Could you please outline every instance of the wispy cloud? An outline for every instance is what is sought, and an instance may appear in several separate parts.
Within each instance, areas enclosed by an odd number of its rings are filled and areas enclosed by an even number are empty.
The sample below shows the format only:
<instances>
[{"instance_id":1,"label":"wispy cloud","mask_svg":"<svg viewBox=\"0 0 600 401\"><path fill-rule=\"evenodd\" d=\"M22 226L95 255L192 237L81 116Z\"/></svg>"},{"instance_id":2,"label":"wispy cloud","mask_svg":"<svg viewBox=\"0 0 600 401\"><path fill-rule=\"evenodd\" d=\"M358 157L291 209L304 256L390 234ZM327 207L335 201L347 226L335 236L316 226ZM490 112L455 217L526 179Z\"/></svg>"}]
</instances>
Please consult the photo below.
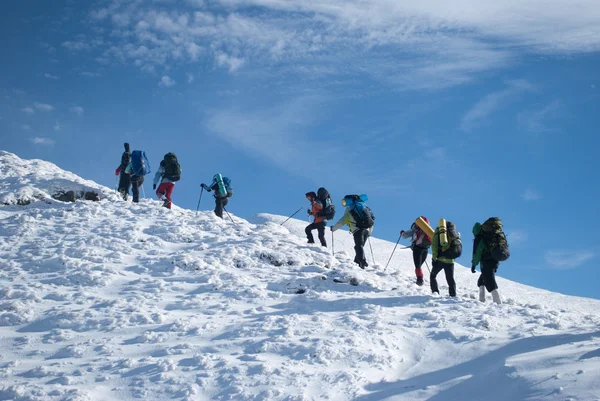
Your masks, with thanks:
<instances>
[{"instance_id":1,"label":"wispy cloud","mask_svg":"<svg viewBox=\"0 0 600 401\"><path fill-rule=\"evenodd\" d=\"M54 108L52 105L36 102L33 106L39 111L45 112L49 112L54 110Z\"/></svg>"},{"instance_id":2,"label":"wispy cloud","mask_svg":"<svg viewBox=\"0 0 600 401\"><path fill-rule=\"evenodd\" d=\"M192 74L188 73L187 75L186 73L187 78L187 82L188 84L193 82L195 80L195 76Z\"/></svg>"},{"instance_id":3,"label":"wispy cloud","mask_svg":"<svg viewBox=\"0 0 600 401\"><path fill-rule=\"evenodd\" d=\"M58 76L53 75L48 73L45 73L44 76L45 78L54 80L58 80Z\"/></svg>"},{"instance_id":4,"label":"wispy cloud","mask_svg":"<svg viewBox=\"0 0 600 401\"><path fill-rule=\"evenodd\" d=\"M585 251L550 250L545 253L545 260L548 265L548 267L556 269L572 269L582 265L592 259L595 255L593 252Z\"/></svg>"},{"instance_id":5,"label":"wispy cloud","mask_svg":"<svg viewBox=\"0 0 600 401\"><path fill-rule=\"evenodd\" d=\"M22 108L21 111L28 114L34 114L35 112L33 108L29 107L24 107L26 108Z\"/></svg>"},{"instance_id":6,"label":"wispy cloud","mask_svg":"<svg viewBox=\"0 0 600 401\"><path fill-rule=\"evenodd\" d=\"M74 106L70 108L70 111L75 114L79 116L83 116L84 112L84 108L80 106Z\"/></svg>"},{"instance_id":7,"label":"wispy cloud","mask_svg":"<svg viewBox=\"0 0 600 401\"><path fill-rule=\"evenodd\" d=\"M176 83L175 81L168 76L166 76L166 75L162 77L158 84L158 86L167 88L170 87L174 86Z\"/></svg>"},{"instance_id":8,"label":"wispy cloud","mask_svg":"<svg viewBox=\"0 0 600 401\"><path fill-rule=\"evenodd\" d=\"M132 63L147 72L168 65L196 62L206 65L213 65L236 73L244 69L265 70L265 66L278 66L291 73L353 76L363 74L403 87L433 89L469 82L482 72L504 67L515 62L523 51L536 54L553 55L594 52L600 49L600 6L596 0L579 0L576 7L566 7L564 0L499 1L485 0L477 2L462 0L450 3L436 1L408 2L385 0L374 3L357 0L336 1L272 0L214 0L207 8L203 0L188 0L184 2L171 2L168 12L156 2L137 2L114 1L92 11L89 16L97 34L90 33L86 39L78 36L62 43L63 47L76 52L97 46L103 53L99 60Z\"/></svg>"},{"instance_id":9,"label":"wispy cloud","mask_svg":"<svg viewBox=\"0 0 600 401\"><path fill-rule=\"evenodd\" d=\"M33 144L40 145L49 146L54 145L55 141L49 138L45 137L32 137L34 138L30 138L30 140Z\"/></svg>"},{"instance_id":10,"label":"wispy cloud","mask_svg":"<svg viewBox=\"0 0 600 401\"><path fill-rule=\"evenodd\" d=\"M61 129L60 123L58 122L56 122L53 128L55 130L53 131L59 132Z\"/></svg>"},{"instance_id":11,"label":"wispy cloud","mask_svg":"<svg viewBox=\"0 0 600 401\"><path fill-rule=\"evenodd\" d=\"M92 78L98 77L101 75L100 73L85 71L83 71L78 74L85 77Z\"/></svg>"},{"instance_id":12,"label":"wispy cloud","mask_svg":"<svg viewBox=\"0 0 600 401\"><path fill-rule=\"evenodd\" d=\"M470 131L482 124L492 114L507 104L510 99L515 97L521 93L534 90L534 88L531 84L524 80L507 81L507 88L502 90L490 93L485 96L474 105L471 109L466 112L461 121L460 129L464 131Z\"/></svg>"},{"instance_id":13,"label":"wispy cloud","mask_svg":"<svg viewBox=\"0 0 600 401\"><path fill-rule=\"evenodd\" d=\"M533 189L529 188L523 192L521 196L523 200L528 201L533 201L540 200L542 197L541 193Z\"/></svg>"},{"instance_id":14,"label":"wispy cloud","mask_svg":"<svg viewBox=\"0 0 600 401\"><path fill-rule=\"evenodd\" d=\"M23 124L22 126L21 124L21 129L25 131L27 131L31 130L31 126L27 124Z\"/></svg>"},{"instance_id":15,"label":"wispy cloud","mask_svg":"<svg viewBox=\"0 0 600 401\"><path fill-rule=\"evenodd\" d=\"M528 233L524 231L520 230L514 230L512 231L506 233L506 234L508 242L512 245L519 244L526 242L528 238Z\"/></svg>"},{"instance_id":16,"label":"wispy cloud","mask_svg":"<svg viewBox=\"0 0 600 401\"><path fill-rule=\"evenodd\" d=\"M552 129L549 125L550 121L560 117L563 107L562 102L556 99L539 109L526 111L519 113L517 117L519 126L522 129L529 132L538 133L551 131Z\"/></svg>"}]
</instances>

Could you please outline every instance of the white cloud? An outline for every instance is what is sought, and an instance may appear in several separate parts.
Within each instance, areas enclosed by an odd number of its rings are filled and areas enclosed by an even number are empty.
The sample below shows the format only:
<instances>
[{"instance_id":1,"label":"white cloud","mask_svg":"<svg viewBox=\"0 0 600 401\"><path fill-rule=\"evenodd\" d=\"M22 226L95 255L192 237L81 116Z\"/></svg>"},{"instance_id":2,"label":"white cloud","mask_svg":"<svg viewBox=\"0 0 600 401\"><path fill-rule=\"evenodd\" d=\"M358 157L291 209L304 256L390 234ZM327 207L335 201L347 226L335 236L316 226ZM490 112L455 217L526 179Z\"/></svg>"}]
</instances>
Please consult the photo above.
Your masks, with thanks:
<instances>
[{"instance_id":1,"label":"white cloud","mask_svg":"<svg viewBox=\"0 0 600 401\"><path fill-rule=\"evenodd\" d=\"M162 77L158 84L158 86L162 87L166 87L166 88L174 86L176 83L175 81L168 76L167 77L166 75Z\"/></svg>"},{"instance_id":2,"label":"white cloud","mask_svg":"<svg viewBox=\"0 0 600 401\"><path fill-rule=\"evenodd\" d=\"M34 106L38 111L47 112L49 112L54 110L54 107L48 104L40 103L35 101Z\"/></svg>"},{"instance_id":3,"label":"white cloud","mask_svg":"<svg viewBox=\"0 0 600 401\"><path fill-rule=\"evenodd\" d=\"M563 106L561 101L555 99L551 102L540 109L521 112L517 117L519 126L524 130L535 133L548 132L552 130L548 125L550 121L560 117Z\"/></svg>"},{"instance_id":4,"label":"white cloud","mask_svg":"<svg viewBox=\"0 0 600 401\"><path fill-rule=\"evenodd\" d=\"M101 74L93 72L86 71L82 71L81 73L80 71L80 75L86 77L92 78L100 76Z\"/></svg>"},{"instance_id":5,"label":"white cloud","mask_svg":"<svg viewBox=\"0 0 600 401\"><path fill-rule=\"evenodd\" d=\"M31 126L27 124L23 124L22 126L21 124L21 129L25 131L27 131L31 130Z\"/></svg>"},{"instance_id":6,"label":"white cloud","mask_svg":"<svg viewBox=\"0 0 600 401\"><path fill-rule=\"evenodd\" d=\"M83 116L84 112L84 108L79 106L74 106L70 108L70 110L71 112L78 115L79 116Z\"/></svg>"},{"instance_id":7,"label":"white cloud","mask_svg":"<svg viewBox=\"0 0 600 401\"><path fill-rule=\"evenodd\" d=\"M79 36L62 43L63 47L77 51L102 45L104 53L99 59L131 63L146 71L169 64L195 62L206 63L207 59L231 72L254 68L264 72L263 67L277 65L291 72L309 74L364 74L403 88L435 89L469 82L483 72L513 64L524 53L551 55L594 52L600 50L600 4L595 0L579 0L576 7L566 4L564 0L497 1L493 0L458 0L454 2L432 1L409 2L393 0L366 2L362 0L329 1L281 0L216 0L207 8L203 0L188 0L184 2L171 2L167 12L155 2L131 2L115 1L91 12L90 16L99 33L96 37L86 39Z\"/></svg>"},{"instance_id":8,"label":"white cloud","mask_svg":"<svg viewBox=\"0 0 600 401\"><path fill-rule=\"evenodd\" d=\"M22 108L21 111L26 113L29 114L34 114L35 112L33 108L29 107L24 107L26 108Z\"/></svg>"},{"instance_id":9,"label":"white cloud","mask_svg":"<svg viewBox=\"0 0 600 401\"><path fill-rule=\"evenodd\" d=\"M521 196L523 200L528 201L533 201L538 200L542 198L542 195L537 191L533 189L529 188L525 190Z\"/></svg>"},{"instance_id":10,"label":"white cloud","mask_svg":"<svg viewBox=\"0 0 600 401\"><path fill-rule=\"evenodd\" d=\"M54 144L56 142L55 141L49 138L43 137L34 137L29 139L33 144L40 145L50 146Z\"/></svg>"},{"instance_id":11,"label":"white cloud","mask_svg":"<svg viewBox=\"0 0 600 401\"><path fill-rule=\"evenodd\" d=\"M57 80L58 78L59 77L48 73L46 73L45 72L44 77L48 79Z\"/></svg>"},{"instance_id":12,"label":"white cloud","mask_svg":"<svg viewBox=\"0 0 600 401\"><path fill-rule=\"evenodd\" d=\"M585 263L594 258L595 254L588 251L576 251L554 250L550 250L545 253L545 260L549 267L556 269L573 269Z\"/></svg>"},{"instance_id":13,"label":"white cloud","mask_svg":"<svg viewBox=\"0 0 600 401\"><path fill-rule=\"evenodd\" d=\"M507 81L508 87L502 90L488 94L475 104L471 109L466 112L461 121L461 125L460 126L463 131L470 131L482 124L492 114L507 104L510 100L512 98L521 93L534 90L534 87L526 81L523 80Z\"/></svg>"},{"instance_id":14,"label":"white cloud","mask_svg":"<svg viewBox=\"0 0 600 401\"><path fill-rule=\"evenodd\" d=\"M520 244L526 242L528 238L528 233L524 231L518 230L514 230L506 233L507 239L509 244L513 245L516 244Z\"/></svg>"}]
</instances>

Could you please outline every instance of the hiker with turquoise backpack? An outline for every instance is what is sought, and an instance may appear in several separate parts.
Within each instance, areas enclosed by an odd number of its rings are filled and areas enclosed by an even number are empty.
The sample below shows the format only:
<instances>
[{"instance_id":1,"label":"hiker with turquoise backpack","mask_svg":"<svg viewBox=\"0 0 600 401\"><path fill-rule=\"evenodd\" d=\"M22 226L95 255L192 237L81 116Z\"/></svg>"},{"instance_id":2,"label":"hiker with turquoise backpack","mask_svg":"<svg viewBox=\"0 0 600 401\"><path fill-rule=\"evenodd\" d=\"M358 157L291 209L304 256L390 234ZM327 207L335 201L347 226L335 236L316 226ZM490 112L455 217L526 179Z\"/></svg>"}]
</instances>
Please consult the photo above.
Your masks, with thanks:
<instances>
[{"instance_id":1,"label":"hiker with turquoise backpack","mask_svg":"<svg viewBox=\"0 0 600 401\"><path fill-rule=\"evenodd\" d=\"M500 262L507 260L510 255L508 243L505 235L502 229L503 225L499 217L491 217L482 224L476 222L472 231L474 235L472 266L471 271L475 274L477 265L481 264L481 274L478 280L477 286L479 287L479 300L484 303L486 299L486 290L491 293L493 301L498 304L502 303L495 277Z\"/></svg>"},{"instance_id":2,"label":"hiker with turquoise backpack","mask_svg":"<svg viewBox=\"0 0 600 401\"><path fill-rule=\"evenodd\" d=\"M135 203L139 203L139 189L143 184L144 180L144 176L151 173L151 170L149 162L144 151L138 150L134 150L131 154L131 158L130 162L126 168L125 173L130 175L130 179L132 188L133 197L132 201Z\"/></svg>"},{"instance_id":3,"label":"hiker with turquoise backpack","mask_svg":"<svg viewBox=\"0 0 600 401\"><path fill-rule=\"evenodd\" d=\"M344 214L335 225L331 227L332 233L347 224L354 239L355 247L355 255L354 262L358 264L360 268L364 269L368 264L365 257L364 246L373 229L375 217L370 209L365 203L368 199L367 195L346 195L342 200L342 206L346 207Z\"/></svg>"},{"instance_id":4,"label":"hiker with turquoise backpack","mask_svg":"<svg viewBox=\"0 0 600 401\"><path fill-rule=\"evenodd\" d=\"M225 207L228 203L228 198L233 197L233 191L231 187L231 180L227 177L223 177L219 172L213 176L213 180L210 186L208 186L202 182L201 187L208 192L214 191L213 195L215 199L215 208L214 212L217 217L223 218L223 212Z\"/></svg>"},{"instance_id":5,"label":"hiker with turquoise backpack","mask_svg":"<svg viewBox=\"0 0 600 401\"><path fill-rule=\"evenodd\" d=\"M456 296L456 283L454 277L454 260L462 255L462 243L460 237L460 233L456 230L456 226L452 222L441 219L439 224L435 231L432 241L432 269L430 273L430 286L432 293L437 293L439 296L439 291L436 277L443 269L445 274L446 279L449 289L449 294L452 298Z\"/></svg>"},{"instance_id":6,"label":"hiker with turquoise backpack","mask_svg":"<svg viewBox=\"0 0 600 401\"><path fill-rule=\"evenodd\" d=\"M160 164L160 166L156 173L154 178L153 189L155 189L158 198L163 201L163 206L171 210L172 204L172 195L176 182L180 180L182 170L178 162L177 156L173 153L169 151L164 157ZM160 185L156 187L160 180Z\"/></svg>"}]
</instances>

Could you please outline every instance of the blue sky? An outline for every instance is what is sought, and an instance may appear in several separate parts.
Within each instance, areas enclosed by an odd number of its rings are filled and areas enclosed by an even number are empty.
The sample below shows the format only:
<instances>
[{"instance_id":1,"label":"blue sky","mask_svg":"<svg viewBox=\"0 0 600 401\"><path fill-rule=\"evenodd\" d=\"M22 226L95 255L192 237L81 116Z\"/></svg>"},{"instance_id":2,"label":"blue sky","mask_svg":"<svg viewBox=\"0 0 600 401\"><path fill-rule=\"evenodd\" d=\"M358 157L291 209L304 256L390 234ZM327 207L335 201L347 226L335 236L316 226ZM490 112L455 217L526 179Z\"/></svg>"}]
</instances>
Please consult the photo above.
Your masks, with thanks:
<instances>
[{"instance_id":1,"label":"blue sky","mask_svg":"<svg viewBox=\"0 0 600 401\"><path fill-rule=\"evenodd\" d=\"M184 171L173 195L176 205L195 209L201 182L208 182L216 171L231 177L235 192L228 210L245 218L263 212L287 215L306 204L304 193L325 185L342 211L339 200L347 193L367 193L377 219L374 235L392 241L419 215L455 221L465 241L464 256L457 262L469 266L473 223L494 215L502 217L512 250L511 259L500 266L500 276L562 293L600 298L597 230L600 192L597 175L600 116L600 3L594 0L564 1L423 1L411 5L393 0L373 2L328 0L100 1L6 2L0 5L0 147L24 158L41 158L112 188L124 141L147 152L155 168L165 152L176 152ZM213 207L210 197L204 197L202 209Z\"/></svg>"}]
</instances>

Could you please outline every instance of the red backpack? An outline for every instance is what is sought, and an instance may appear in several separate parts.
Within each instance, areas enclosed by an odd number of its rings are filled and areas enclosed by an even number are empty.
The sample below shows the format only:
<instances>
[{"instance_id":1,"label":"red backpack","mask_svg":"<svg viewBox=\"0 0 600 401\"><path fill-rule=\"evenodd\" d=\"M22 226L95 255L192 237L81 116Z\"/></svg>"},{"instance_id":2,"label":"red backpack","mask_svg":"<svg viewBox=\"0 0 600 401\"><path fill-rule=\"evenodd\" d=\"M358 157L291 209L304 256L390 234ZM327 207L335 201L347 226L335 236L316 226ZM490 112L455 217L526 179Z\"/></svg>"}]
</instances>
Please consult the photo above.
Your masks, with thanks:
<instances>
[{"instance_id":1,"label":"red backpack","mask_svg":"<svg viewBox=\"0 0 600 401\"><path fill-rule=\"evenodd\" d=\"M419 246L422 247L428 248L430 247L432 243L432 238L427 235L415 224L413 224L415 228L415 238L414 243ZM429 220L424 216L420 216L429 224L430 224Z\"/></svg>"}]
</instances>

